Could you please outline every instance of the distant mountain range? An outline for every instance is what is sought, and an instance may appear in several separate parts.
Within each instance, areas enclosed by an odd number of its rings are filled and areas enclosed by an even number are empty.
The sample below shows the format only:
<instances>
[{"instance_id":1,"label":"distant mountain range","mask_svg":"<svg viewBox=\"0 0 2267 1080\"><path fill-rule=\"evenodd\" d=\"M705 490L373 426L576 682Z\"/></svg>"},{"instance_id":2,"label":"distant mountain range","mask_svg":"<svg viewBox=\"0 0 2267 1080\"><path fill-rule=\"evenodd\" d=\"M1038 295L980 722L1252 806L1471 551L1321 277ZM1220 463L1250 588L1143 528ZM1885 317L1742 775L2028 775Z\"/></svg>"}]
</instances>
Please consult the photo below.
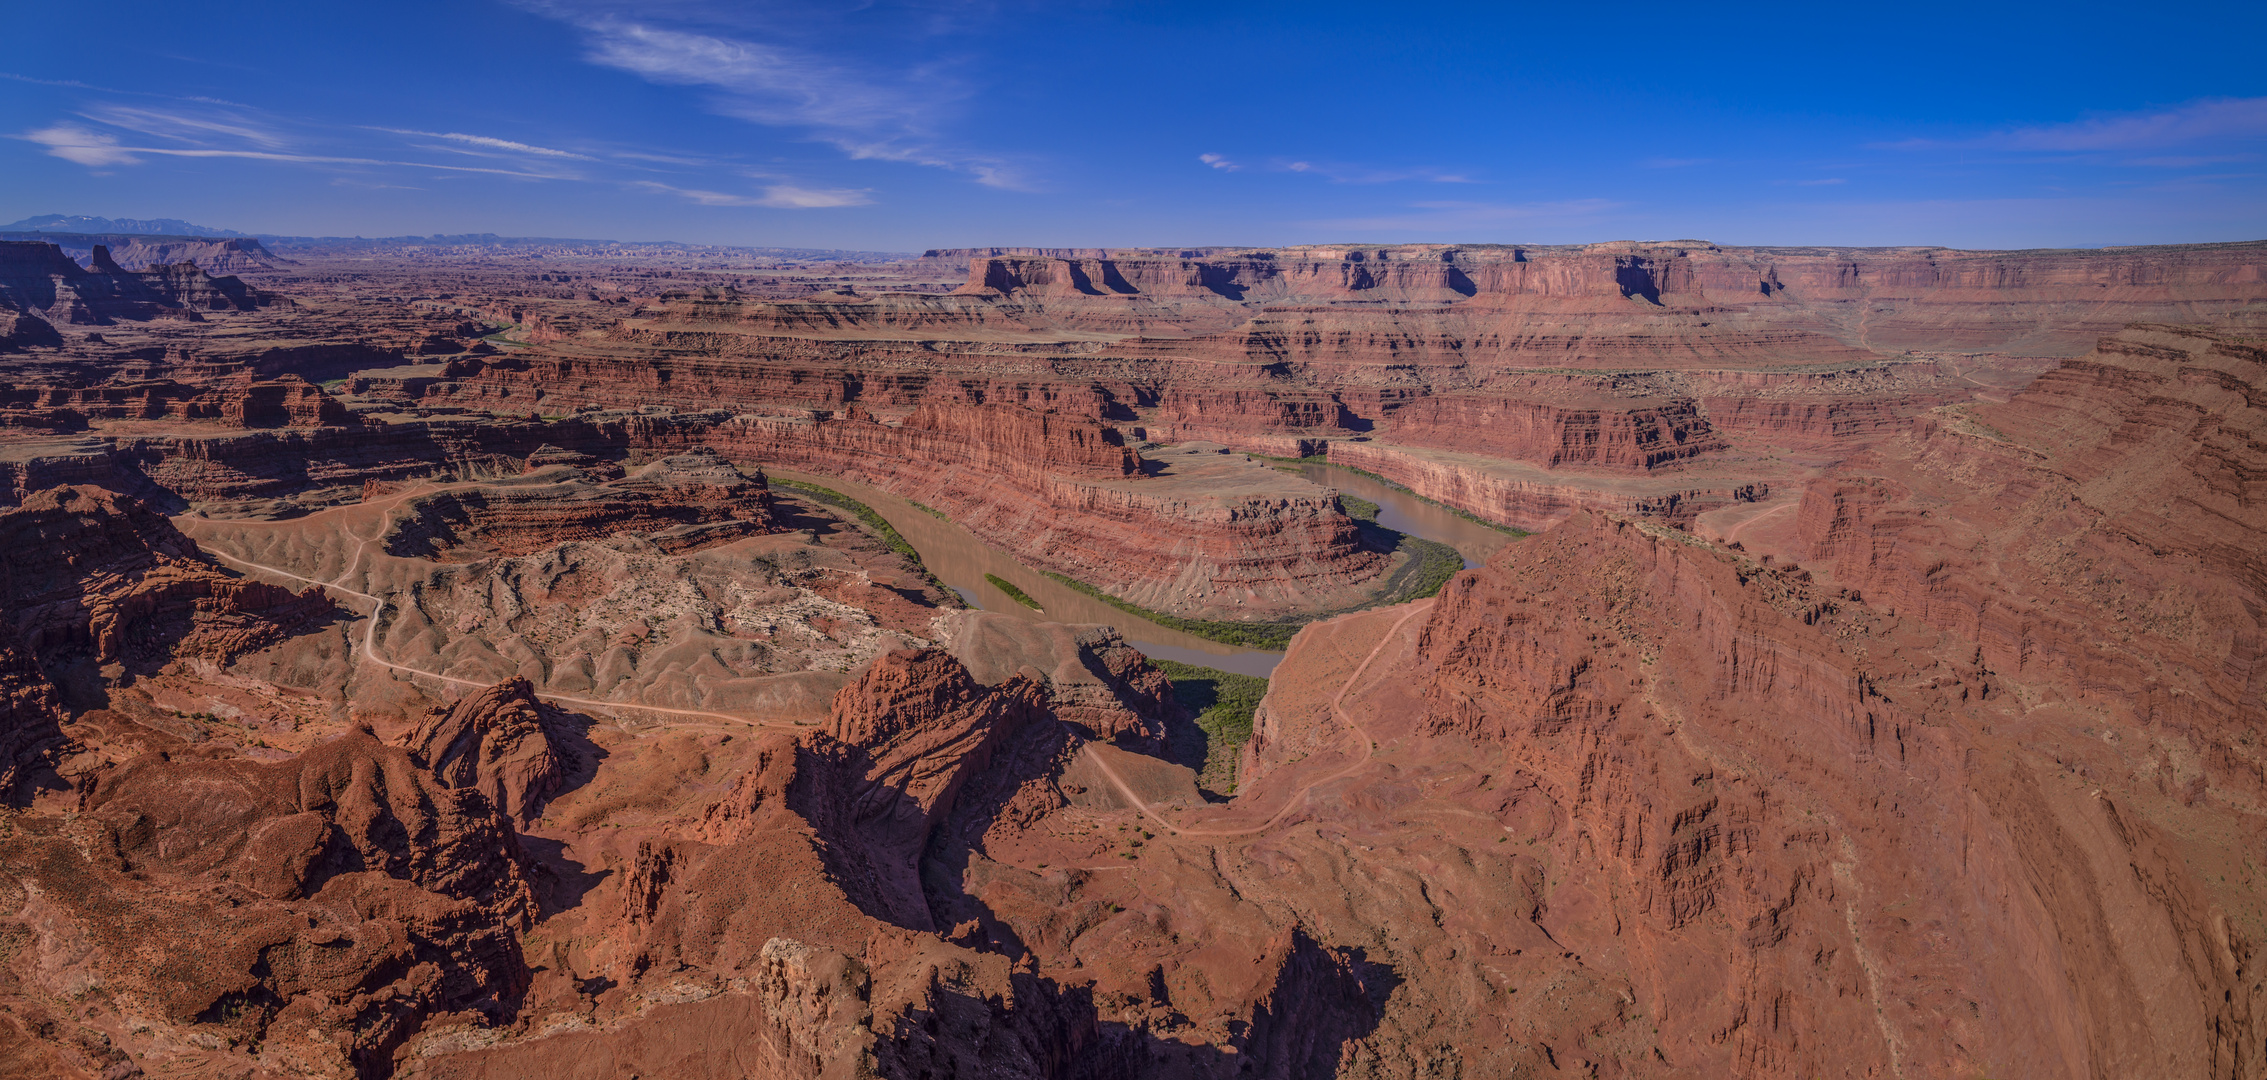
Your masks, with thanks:
<instances>
[{"instance_id":1,"label":"distant mountain range","mask_svg":"<svg viewBox=\"0 0 2267 1080\"><path fill-rule=\"evenodd\" d=\"M241 237L249 235L240 232L197 225L177 219L115 219L97 216L48 214L28 218L5 225L0 225L0 231L20 231L95 234L122 234L223 237Z\"/></svg>"}]
</instances>

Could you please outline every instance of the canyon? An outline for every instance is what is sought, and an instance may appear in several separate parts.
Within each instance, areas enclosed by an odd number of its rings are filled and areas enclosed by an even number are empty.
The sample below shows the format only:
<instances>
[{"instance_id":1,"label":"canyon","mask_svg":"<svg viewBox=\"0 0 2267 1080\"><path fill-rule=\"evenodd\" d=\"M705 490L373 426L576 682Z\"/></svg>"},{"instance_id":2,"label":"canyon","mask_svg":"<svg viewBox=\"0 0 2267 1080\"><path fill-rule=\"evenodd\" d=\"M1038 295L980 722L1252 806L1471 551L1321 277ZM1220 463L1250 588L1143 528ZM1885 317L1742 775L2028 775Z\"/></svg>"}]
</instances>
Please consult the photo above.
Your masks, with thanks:
<instances>
[{"instance_id":1,"label":"canyon","mask_svg":"<svg viewBox=\"0 0 2267 1080\"><path fill-rule=\"evenodd\" d=\"M2060 251L1734 247L1707 243L1144 249L957 248L898 258L444 239L394 246L125 237L0 242L0 854L0 1074L69 1077L1309 1077L2267 1077L2267 895L2255 879L2267 826L2267 243ZM1354 486L1449 520L1433 547ZM1272 676L1238 699L1229 656L1264 653ZM949 534L984 558L949 570L931 546Z\"/></svg>"}]
</instances>

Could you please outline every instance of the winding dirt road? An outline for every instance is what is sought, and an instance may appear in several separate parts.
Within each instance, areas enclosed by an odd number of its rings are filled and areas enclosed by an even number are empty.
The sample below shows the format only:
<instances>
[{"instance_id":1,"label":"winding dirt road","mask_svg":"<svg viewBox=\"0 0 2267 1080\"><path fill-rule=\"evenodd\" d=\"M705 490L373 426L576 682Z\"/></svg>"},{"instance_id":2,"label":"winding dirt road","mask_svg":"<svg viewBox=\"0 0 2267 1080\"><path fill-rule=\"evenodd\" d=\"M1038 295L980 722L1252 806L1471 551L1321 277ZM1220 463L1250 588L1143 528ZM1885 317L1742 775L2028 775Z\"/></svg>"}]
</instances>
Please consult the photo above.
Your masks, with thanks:
<instances>
[{"instance_id":1,"label":"winding dirt road","mask_svg":"<svg viewBox=\"0 0 2267 1080\"><path fill-rule=\"evenodd\" d=\"M1271 829L1302 806L1313 789L1348 776L1368 765L1376 753L1369 735L1343 708L1344 697L1357 685L1375 659L1411 619L1432 609L1430 599L1411 604L1370 650L1331 699L1331 709L1358 742L1361 753L1353 762L1327 775L1311 780L1292 793L1277 812L1257 826L1238 829L1189 829L1173 824L1134 791L1088 743L1080 749L1129 804L1173 835L1196 837L1237 837L1257 834ZM370 543L384 535L392 522L392 510L417 492L406 492L388 501L374 536L361 537L349 532L359 542L338 580L321 581L280 568L207 548L208 553L230 564L331 590L372 604L358 650L365 659L387 669L458 686L483 688L491 684L393 662L380 654L375 634L390 600L342 585L362 565ZM681 709L541 693L539 697L560 704L610 709L626 709L667 715L709 718L753 726L796 729L802 725L703 710Z\"/></svg>"},{"instance_id":2,"label":"winding dirt road","mask_svg":"<svg viewBox=\"0 0 2267 1080\"><path fill-rule=\"evenodd\" d=\"M1343 701L1386 645L1396 640L1403 626L1411 619L1430 610L1433 600L1417 601L1387 630L1331 699L1332 712L1349 727L1349 733L1360 742L1361 755L1353 762L1330 774L1308 782L1293 792L1281 809L1258 826L1240 829L1191 829L1177 826L1158 813L1153 805L1141 799L1092 747L1091 742L1080 748L1124 799L1173 835L1197 837L1231 837L1253 835L1272 828L1302 806L1313 789L1345 777L1368 765L1376 752L1370 736L1343 710Z\"/></svg>"},{"instance_id":3,"label":"winding dirt road","mask_svg":"<svg viewBox=\"0 0 2267 1080\"><path fill-rule=\"evenodd\" d=\"M274 566L244 559L207 548L207 553L231 564L281 576L367 601L373 604L359 650L367 660L388 669L464 687L484 688L490 684L392 662L379 654L375 634L389 601L383 597L352 589L340 583L360 568L370 543L386 534L392 523L392 510L412 496L450 490L445 487L404 492L383 504L387 508L373 537L360 537L349 531L348 535L360 541L338 581L319 581ZM802 726L791 723L702 710L691 710L575 697L539 692L538 697L557 703L589 707L632 710L669 715L712 718L752 726L794 729ZM478 485L453 485L459 488ZM283 524L262 522L246 524Z\"/></svg>"}]
</instances>

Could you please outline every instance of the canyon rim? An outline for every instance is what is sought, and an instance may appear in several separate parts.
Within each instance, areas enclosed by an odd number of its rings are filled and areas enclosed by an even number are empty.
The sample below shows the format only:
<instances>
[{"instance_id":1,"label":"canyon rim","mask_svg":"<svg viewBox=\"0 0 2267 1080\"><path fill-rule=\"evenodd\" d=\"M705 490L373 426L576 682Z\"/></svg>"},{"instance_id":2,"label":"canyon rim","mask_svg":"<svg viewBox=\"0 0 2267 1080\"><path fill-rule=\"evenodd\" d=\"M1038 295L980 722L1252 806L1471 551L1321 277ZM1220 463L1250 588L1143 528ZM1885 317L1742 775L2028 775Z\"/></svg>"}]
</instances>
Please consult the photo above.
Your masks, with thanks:
<instances>
[{"instance_id":1,"label":"canyon rim","mask_svg":"<svg viewBox=\"0 0 2267 1080\"><path fill-rule=\"evenodd\" d=\"M2267 242L2029 251L1650 243L940 250L894 258L533 241L292 242L114 234L0 240L0 1075L73 1077L1469 1077L2267 1077L2267 621Z\"/></svg>"}]
</instances>

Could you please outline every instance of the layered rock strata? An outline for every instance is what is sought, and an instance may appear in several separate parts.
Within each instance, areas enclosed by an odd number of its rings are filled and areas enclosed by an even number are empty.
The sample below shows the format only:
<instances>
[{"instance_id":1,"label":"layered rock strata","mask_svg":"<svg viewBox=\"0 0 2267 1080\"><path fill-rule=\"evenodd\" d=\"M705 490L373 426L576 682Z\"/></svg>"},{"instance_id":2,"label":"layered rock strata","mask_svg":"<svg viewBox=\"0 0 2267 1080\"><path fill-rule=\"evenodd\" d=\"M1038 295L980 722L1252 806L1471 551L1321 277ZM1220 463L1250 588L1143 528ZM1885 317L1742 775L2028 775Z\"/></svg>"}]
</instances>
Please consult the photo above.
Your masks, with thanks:
<instances>
[{"instance_id":1,"label":"layered rock strata","mask_svg":"<svg viewBox=\"0 0 2267 1080\"><path fill-rule=\"evenodd\" d=\"M1769 483L1727 481L1719 478L1672 476L1635 481L1558 474L1473 455L1407 448L1372 442L1331 442L1325 447L1329 462L1376 474L1423 497L1498 524L1533 532L1558 524L1579 509L1590 508L1684 523L1711 509L1768 498L1771 490Z\"/></svg>"},{"instance_id":2,"label":"layered rock strata","mask_svg":"<svg viewBox=\"0 0 2267 1080\"><path fill-rule=\"evenodd\" d=\"M196 544L137 499L82 485L41 491L0 514L0 547L12 553L4 588L5 616L22 645L51 673L85 677L84 668L118 664L147 669L176 658L203 657L221 663L275 642L331 610L318 589L299 592L238 576L204 556Z\"/></svg>"},{"instance_id":3,"label":"layered rock strata","mask_svg":"<svg viewBox=\"0 0 2267 1080\"><path fill-rule=\"evenodd\" d=\"M117 319L181 318L196 322L200 311L249 311L275 299L233 277L214 278L192 263L153 266L144 271L122 269L102 246L93 247L92 269L83 269L52 243L0 240L0 307L43 317L50 322L101 324Z\"/></svg>"},{"instance_id":4,"label":"layered rock strata","mask_svg":"<svg viewBox=\"0 0 2267 1080\"><path fill-rule=\"evenodd\" d=\"M545 451L539 450L528 459L533 469L519 482L440 491L408 498L384 539L387 552L397 555L453 556L484 551L516 557L569 540L596 539L622 532L644 532L664 551L675 553L778 530L770 493L760 471L751 477L708 452L671 455L606 484L588 483L588 474L620 470L578 469L563 462L545 467ZM364 499L381 492L371 487Z\"/></svg>"},{"instance_id":5,"label":"layered rock strata","mask_svg":"<svg viewBox=\"0 0 2267 1080\"><path fill-rule=\"evenodd\" d=\"M1805 489L1794 552L1872 602L1956 636L1995 672L2062 687L2063 708L2133 717L2165 755L2143 773L2164 789L2192 802L2214 789L2248 805L2267 797L2246 728L2266 689L2267 585L2256 548L2267 527L2259 495L2267 469L2266 353L2253 341L2187 328L2143 326L2113 336L2005 403L1941 410L1914 434Z\"/></svg>"}]
</instances>

